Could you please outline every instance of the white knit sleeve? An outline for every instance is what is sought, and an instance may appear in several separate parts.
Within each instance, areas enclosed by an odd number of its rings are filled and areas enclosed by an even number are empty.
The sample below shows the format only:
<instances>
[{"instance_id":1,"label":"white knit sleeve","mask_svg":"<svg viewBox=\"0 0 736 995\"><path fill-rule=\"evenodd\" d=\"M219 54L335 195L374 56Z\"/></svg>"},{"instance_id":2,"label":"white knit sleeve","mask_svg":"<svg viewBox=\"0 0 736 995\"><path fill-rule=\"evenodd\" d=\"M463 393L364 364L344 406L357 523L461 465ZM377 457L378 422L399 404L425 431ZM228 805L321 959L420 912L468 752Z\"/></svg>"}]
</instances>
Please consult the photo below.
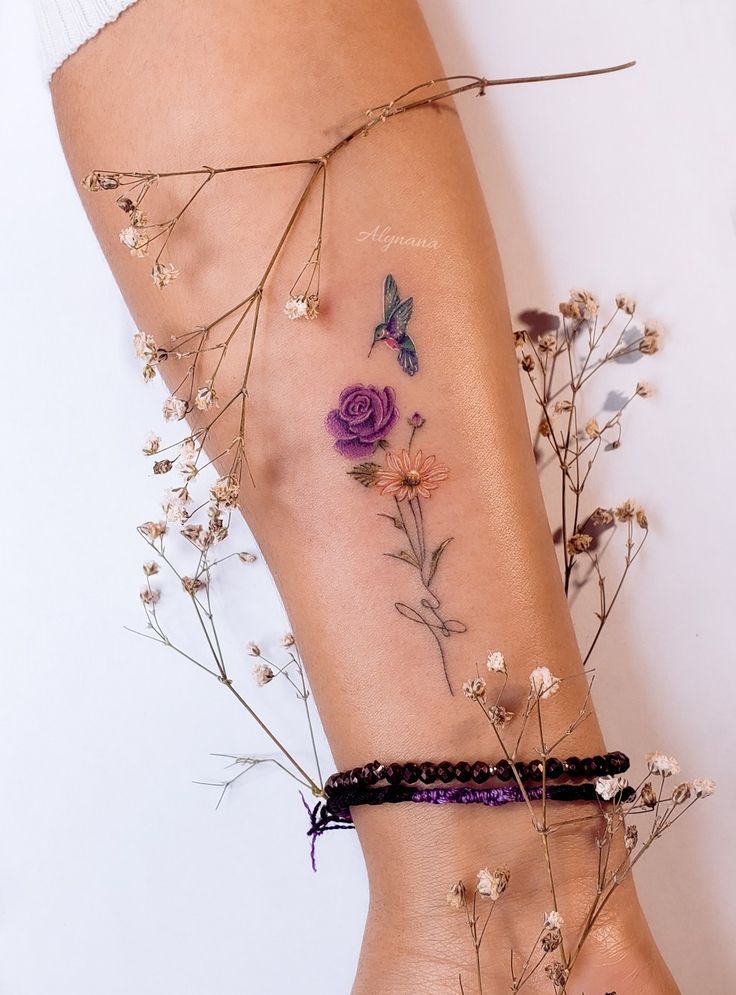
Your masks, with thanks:
<instances>
[{"instance_id":1,"label":"white knit sleeve","mask_svg":"<svg viewBox=\"0 0 736 995\"><path fill-rule=\"evenodd\" d=\"M58 67L85 42L95 35L107 24L115 20L121 12L132 5L137 0L35 0L39 28L41 49L44 71L49 80Z\"/></svg>"}]
</instances>

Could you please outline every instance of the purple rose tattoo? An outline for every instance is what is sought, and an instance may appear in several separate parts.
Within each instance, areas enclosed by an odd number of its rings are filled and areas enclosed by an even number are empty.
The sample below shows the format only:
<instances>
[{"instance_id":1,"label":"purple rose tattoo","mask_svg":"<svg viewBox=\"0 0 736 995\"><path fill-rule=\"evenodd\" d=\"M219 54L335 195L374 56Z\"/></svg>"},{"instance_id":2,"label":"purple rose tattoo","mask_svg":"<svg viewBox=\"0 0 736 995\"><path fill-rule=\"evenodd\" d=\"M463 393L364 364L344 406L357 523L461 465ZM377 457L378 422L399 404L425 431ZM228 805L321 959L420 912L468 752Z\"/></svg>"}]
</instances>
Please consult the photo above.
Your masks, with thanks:
<instances>
[{"instance_id":1,"label":"purple rose tattoo","mask_svg":"<svg viewBox=\"0 0 736 995\"><path fill-rule=\"evenodd\" d=\"M395 392L389 385L380 390L372 385L355 384L344 389L340 395L338 407L329 412L325 420L326 429L336 439L335 448L342 455L350 459L357 459L373 454L378 443L385 439L398 420L399 414L395 401Z\"/></svg>"}]
</instances>

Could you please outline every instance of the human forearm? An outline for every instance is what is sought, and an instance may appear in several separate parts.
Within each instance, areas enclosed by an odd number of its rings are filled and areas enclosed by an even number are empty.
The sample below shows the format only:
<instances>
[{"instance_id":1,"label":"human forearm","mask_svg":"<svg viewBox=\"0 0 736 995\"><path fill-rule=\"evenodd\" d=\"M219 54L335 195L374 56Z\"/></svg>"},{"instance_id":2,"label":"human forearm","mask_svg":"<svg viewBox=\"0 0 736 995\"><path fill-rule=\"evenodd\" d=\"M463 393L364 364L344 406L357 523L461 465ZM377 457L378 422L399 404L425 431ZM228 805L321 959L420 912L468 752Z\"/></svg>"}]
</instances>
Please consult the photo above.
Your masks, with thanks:
<instances>
[{"instance_id":1,"label":"human forearm","mask_svg":"<svg viewBox=\"0 0 736 995\"><path fill-rule=\"evenodd\" d=\"M328 165L321 316L315 323L291 323L283 317L283 302L313 243L318 197L306 206L264 286L257 345L248 387L246 451L255 486L245 477L240 501L284 596L337 763L348 767L372 760L492 758L496 749L487 724L459 689L491 648L503 648L511 673L505 705L516 712L527 694L529 669L543 663L566 681L566 692L549 703L551 737L575 720L586 689L536 477L518 379L500 262L472 164L455 112L445 104L402 115L355 141ZM97 167L177 169L319 156L351 128L351 114L442 72L416 6L375 3L251 5L247 19L238 4L199 5L143 1L73 57L54 79L54 95L63 141L75 177ZM147 280L141 262L126 255L117 241L121 213L111 203L92 198L85 203L138 325L162 344L221 313L258 284L313 165L218 177L183 220L171 248L183 278L162 293ZM427 544L451 537L433 587L444 608L468 630L441 638L447 672L432 633L394 610L417 591L412 566L386 557L404 538L378 511L392 513L392 499L356 484L323 421L344 388L355 383L394 388L401 417L389 440L393 448L405 446L406 417L417 411L427 420L415 444L447 466L450 473L425 504ZM527 894L543 889L543 874L521 869L530 851L518 838L523 829L537 847L524 810L490 812L396 807L356 812L375 900L385 914L368 939L411 907L434 931L446 881L488 861L487 850L517 864ZM381 293L389 256L359 234L378 224L436 240L438 249L408 249L391 265L402 295L415 298L411 325L422 367L408 378L383 344L367 357L374 327L382 318ZM241 387L249 343L246 335L234 342L221 366L218 393L227 398ZM591 716L568 742L570 752L601 752L600 731ZM210 457L225 450L239 431L235 407L209 436ZM181 189L159 184L156 212L169 217L182 205ZM161 369L173 388L187 366L171 357ZM131 86L113 86L132 54L136 71ZM364 970L377 970L369 942ZM588 849L592 840L584 837L569 847Z\"/></svg>"}]
</instances>

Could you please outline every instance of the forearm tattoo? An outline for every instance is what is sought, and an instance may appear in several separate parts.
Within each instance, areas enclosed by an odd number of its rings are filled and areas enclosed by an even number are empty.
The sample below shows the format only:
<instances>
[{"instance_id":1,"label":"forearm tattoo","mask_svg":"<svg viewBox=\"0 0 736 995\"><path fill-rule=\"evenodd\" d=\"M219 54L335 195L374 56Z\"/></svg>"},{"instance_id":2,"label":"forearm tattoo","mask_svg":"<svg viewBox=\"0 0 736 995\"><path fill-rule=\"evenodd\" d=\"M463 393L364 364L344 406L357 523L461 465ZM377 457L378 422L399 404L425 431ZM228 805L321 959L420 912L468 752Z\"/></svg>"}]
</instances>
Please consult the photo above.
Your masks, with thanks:
<instances>
[{"instance_id":1,"label":"forearm tattoo","mask_svg":"<svg viewBox=\"0 0 736 995\"><path fill-rule=\"evenodd\" d=\"M428 422L418 411L404 420L409 430L405 448L390 446L389 437L400 421L395 389L389 385L383 388L355 383L341 391L337 405L325 418L325 427L333 438L335 451L354 463L346 473L364 487L375 489L381 496L393 500L389 510L377 512L403 535L401 549L383 554L414 568L421 585L415 604L400 599L393 604L400 615L426 628L435 641L440 655L443 677L450 692L454 693L448 672L444 641L448 636L466 631L465 623L445 616L433 585L444 553L454 537L447 537L435 545L428 541L423 505L450 473L447 466L414 445L416 435ZM400 300L395 280L390 274L384 282L384 321L374 329L373 344L386 340L395 350L403 371L413 376L418 370L416 348L406 330L413 306L413 299ZM383 462L366 458L380 454Z\"/></svg>"}]
</instances>

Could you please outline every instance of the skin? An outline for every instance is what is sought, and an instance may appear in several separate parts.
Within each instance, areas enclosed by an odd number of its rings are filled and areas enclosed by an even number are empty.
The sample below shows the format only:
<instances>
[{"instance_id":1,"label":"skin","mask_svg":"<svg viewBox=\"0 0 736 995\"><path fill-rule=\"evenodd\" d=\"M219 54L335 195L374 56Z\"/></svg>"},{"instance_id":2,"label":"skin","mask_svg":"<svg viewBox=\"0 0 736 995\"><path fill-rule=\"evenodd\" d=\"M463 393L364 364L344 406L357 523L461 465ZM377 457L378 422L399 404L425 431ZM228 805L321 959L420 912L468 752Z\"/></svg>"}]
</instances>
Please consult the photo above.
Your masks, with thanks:
<instances>
[{"instance_id":1,"label":"skin","mask_svg":"<svg viewBox=\"0 0 736 995\"><path fill-rule=\"evenodd\" d=\"M390 526L376 517L378 495L352 482L322 423L344 386L358 382L395 386L403 417L419 409L427 419L420 443L452 471L425 506L431 536L455 536L438 575L438 590L451 615L467 622L468 631L447 641L448 666L455 689L482 664L489 649L502 648L511 672L505 705L515 711L524 703L531 668L542 663L567 682L546 708L549 736L559 734L579 713L586 688L528 438L500 259L465 139L451 104L401 115L353 144L330 165L322 273L322 313L316 322L288 322L282 305L315 240L316 201L298 222L266 286L248 401L247 453L256 486L245 485L240 502L284 598L337 764L341 769L374 759L471 759L498 755L490 729L473 703L447 691L432 638L393 611L393 601L406 596L410 574L383 554L393 543ZM419 10L410 0L388 5L382 0L251 0L141 0L68 59L51 81L61 141L76 182L93 168L180 170L319 155L355 124L355 114L443 72ZM483 992L508 991L508 947L526 951L551 905L539 843L523 805L497 809L403 805L355 811L372 898L353 995L456 991L462 971L466 995L477 990L467 926L444 902L448 885L461 878L471 885L480 866L506 864L513 875L482 951ZM222 313L255 285L308 174L307 167L218 177L184 217L168 253L183 275L162 292L149 280L150 263L132 258L117 241L124 220L113 195L82 193L82 201L137 325L161 343ZM569 992L677 993L650 933L631 881L622 887L587 944ZM580 922L596 884L596 821L556 834L551 841L560 904L570 931ZM420 373L409 379L398 367L395 353L380 342L367 359L374 327L382 318L381 287L389 265L415 307L409 330L420 354ZM375 243L357 237L378 222L400 233L425 233L439 242L439 252L397 247L390 261ZM159 184L148 209L157 220L172 216L193 190L191 180ZM592 714L566 743L565 755L605 752L601 731ZM227 398L239 387L246 351L245 341L225 358L219 394ZM211 456L223 450L238 430L226 415L211 440ZM171 359L161 370L170 387L183 375L183 365ZM551 991L543 975L524 990Z\"/></svg>"}]
</instances>

